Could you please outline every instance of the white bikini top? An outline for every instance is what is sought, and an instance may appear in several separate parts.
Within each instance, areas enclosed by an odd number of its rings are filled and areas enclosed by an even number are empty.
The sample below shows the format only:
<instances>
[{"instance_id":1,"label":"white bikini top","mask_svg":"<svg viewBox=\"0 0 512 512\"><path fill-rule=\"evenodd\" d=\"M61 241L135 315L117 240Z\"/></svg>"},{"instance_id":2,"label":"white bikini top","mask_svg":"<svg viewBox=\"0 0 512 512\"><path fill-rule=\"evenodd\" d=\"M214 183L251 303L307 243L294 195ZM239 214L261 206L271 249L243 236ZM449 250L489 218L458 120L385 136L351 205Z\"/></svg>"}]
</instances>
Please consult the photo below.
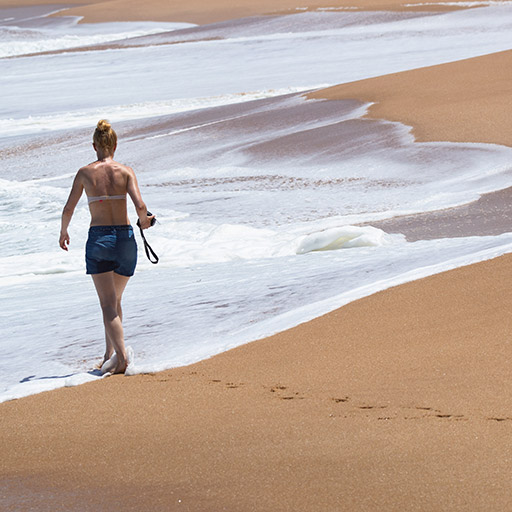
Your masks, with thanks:
<instances>
[{"instance_id":1,"label":"white bikini top","mask_svg":"<svg viewBox=\"0 0 512 512\"><path fill-rule=\"evenodd\" d=\"M97 201L101 202L105 200L126 199L126 194L121 194L123 195L114 195L94 196L88 196L88 202L89 204Z\"/></svg>"}]
</instances>

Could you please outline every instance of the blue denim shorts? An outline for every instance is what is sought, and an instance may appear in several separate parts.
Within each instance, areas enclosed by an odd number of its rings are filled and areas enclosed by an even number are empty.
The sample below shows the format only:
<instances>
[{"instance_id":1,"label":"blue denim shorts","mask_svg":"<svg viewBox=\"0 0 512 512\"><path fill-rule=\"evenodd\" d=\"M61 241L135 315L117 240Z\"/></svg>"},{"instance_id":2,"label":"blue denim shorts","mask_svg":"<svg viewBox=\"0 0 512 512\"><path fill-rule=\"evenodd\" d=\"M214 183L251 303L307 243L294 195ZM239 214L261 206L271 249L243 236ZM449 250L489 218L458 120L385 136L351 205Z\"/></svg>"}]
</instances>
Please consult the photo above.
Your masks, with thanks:
<instances>
[{"instance_id":1,"label":"blue denim shorts","mask_svg":"<svg viewBox=\"0 0 512 512\"><path fill-rule=\"evenodd\" d=\"M128 225L115 225L111 226L91 226L89 230L89 234L86 246L86 264L87 274L97 274L111 271L124 276L131 276L134 274L137 261L137 246L132 226Z\"/></svg>"}]
</instances>

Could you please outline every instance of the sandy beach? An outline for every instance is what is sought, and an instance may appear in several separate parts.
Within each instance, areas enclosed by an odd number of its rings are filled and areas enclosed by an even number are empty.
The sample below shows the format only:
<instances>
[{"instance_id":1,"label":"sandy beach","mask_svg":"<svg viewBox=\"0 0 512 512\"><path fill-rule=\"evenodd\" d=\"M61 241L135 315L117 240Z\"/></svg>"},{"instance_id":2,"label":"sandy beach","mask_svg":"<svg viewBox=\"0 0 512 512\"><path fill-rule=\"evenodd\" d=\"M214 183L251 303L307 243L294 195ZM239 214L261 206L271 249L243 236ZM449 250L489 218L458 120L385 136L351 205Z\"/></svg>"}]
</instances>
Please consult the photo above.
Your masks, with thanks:
<instances>
[{"instance_id":1,"label":"sandy beach","mask_svg":"<svg viewBox=\"0 0 512 512\"><path fill-rule=\"evenodd\" d=\"M512 270L512 258L508 256L397 287L356 302L326 316L270 338L250 344L192 366L152 375L110 378L101 382L41 394L1 404L2 470L2 510L103 510L121 508L129 510L302 510L306 511L373 510L506 510L509 502L510 452L508 442L511 417L510 361L511 355L509 310L512 299L507 277Z\"/></svg>"},{"instance_id":2,"label":"sandy beach","mask_svg":"<svg viewBox=\"0 0 512 512\"><path fill-rule=\"evenodd\" d=\"M443 273L387 290L352 303L336 311L266 339L256 341L188 367L133 377L116 376L97 382L40 394L0 404L0 511L137 510L168 511L397 511L471 511L508 510L511 477L509 440L512 415L510 312L512 292L508 284L512 263L510 255ZM418 141L484 142L511 146L511 122L507 110L512 52L500 53L346 84L310 94L311 98L350 99L374 103L367 115L407 124ZM482 197L478 202L455 209L386 221L379 226L387 231L405 233L409 239L495 234L510 231L510 189ZM235 17L281 11L297 6L295 2L238 2L234 11L230 2L211 2L208 13L198 8L202 2L175 2L173 11L162 10L164 2L151 1L141 14L138 2L128 0L96 1L67 12L84 15L87 22L102 19L154 19L203 23ZM403 4L368 0L360 8L400 8ZM350 1L330 2L331 6L352 6ZM34 6L46 2L34 0L21 3ZM309 1L310 8L326 5Z\"/></svg>"}]
</instances>

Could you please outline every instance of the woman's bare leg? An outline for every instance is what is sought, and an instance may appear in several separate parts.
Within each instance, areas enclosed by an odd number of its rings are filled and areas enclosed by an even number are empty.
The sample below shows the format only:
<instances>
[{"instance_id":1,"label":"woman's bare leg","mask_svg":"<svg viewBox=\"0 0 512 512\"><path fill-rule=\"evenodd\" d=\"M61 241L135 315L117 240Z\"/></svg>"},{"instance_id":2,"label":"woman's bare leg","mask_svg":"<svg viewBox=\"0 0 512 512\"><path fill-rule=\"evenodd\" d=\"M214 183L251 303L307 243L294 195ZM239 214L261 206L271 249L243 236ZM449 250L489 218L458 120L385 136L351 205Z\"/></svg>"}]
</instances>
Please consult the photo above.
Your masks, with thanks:
<instances>
[{"instance_id":1,"label":"woman's bare leg","mask_svg":"<svg viewBox=\"0 0 512 512\"><path fill-rule=\"evenodd\" d=\"M109 342L117 355L117 365L112 373L122 373L126 370L127 364L126 352L124 342L124 336L121 318L118 312L123 292L129 278L125 276L118 275L113 272L106 272L99 274L93 274L92 277L100 302L102 310L108 352L109 348ZM121 294L118 301L118 292Z\"/></svg>"},{"instance_id":2,"label":"woman's bare leg","mask_svg":"<svg viewBox=\"0 0 512 512\"><path fill-rule=\"evenodd\" d=\"M114 272L113 275L114 285L116 293L117 308L117 312L122 324L123 319L121 302L123 293L129 279L129 277L119 275ZM114 352L114 346L108 334L107 330L105 330L105 334L106 348L104 356L102 362L98 366L100 369L104 363L111 358Z\"/></svg>"},{"instance_id":3,"label":"woman's bare leg","mask_svg":"<svg viewBox=\"0 0 512 512\"><path fill-rule=\"evenodd\" d=\"M97 364L96 367L100 369L106 361L110 359L114 353L114 349L112 343L109 338L106 332L105 334L106 350L102 360L101 363Z\"/></svg>"}]
</instances>

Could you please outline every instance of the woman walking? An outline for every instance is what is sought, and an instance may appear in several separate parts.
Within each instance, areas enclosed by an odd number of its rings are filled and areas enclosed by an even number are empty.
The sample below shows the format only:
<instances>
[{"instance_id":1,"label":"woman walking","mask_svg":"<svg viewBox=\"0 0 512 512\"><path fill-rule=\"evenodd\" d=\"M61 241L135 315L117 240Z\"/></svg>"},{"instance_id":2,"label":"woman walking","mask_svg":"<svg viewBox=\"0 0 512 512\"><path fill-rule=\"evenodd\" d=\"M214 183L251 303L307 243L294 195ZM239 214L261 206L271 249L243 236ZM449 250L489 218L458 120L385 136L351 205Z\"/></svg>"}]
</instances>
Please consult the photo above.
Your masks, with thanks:
<instances>
[{"instance_id":1,"label":"woman walking","mask_svg":"<svg viewBox=\"0 0 512 512\"><path fill-rule=\"evenodd\" d=\"M126 196L129 195L134 204L142 230L150 227L153 216L148 216L146 206L142 199L135 174L132 169L113 160L117 144L117 135L107 120L99 120L93 136L93 146L97 155L96 161L81 168L76 175L66 204L63 210L59 243L61 248L67 251L70 240L68 229L74 210L84 190L88 198L91 220L88 240L86 246L86 262L87 274L91 274L100 301L105 329L106 349L101 367L102 373L124 373L128 364L128 360L124 340L121 302L123 293L129 279L134 273L137 260L137 248L133 230L128 218Z\"/></svg>"}]
</instances>

